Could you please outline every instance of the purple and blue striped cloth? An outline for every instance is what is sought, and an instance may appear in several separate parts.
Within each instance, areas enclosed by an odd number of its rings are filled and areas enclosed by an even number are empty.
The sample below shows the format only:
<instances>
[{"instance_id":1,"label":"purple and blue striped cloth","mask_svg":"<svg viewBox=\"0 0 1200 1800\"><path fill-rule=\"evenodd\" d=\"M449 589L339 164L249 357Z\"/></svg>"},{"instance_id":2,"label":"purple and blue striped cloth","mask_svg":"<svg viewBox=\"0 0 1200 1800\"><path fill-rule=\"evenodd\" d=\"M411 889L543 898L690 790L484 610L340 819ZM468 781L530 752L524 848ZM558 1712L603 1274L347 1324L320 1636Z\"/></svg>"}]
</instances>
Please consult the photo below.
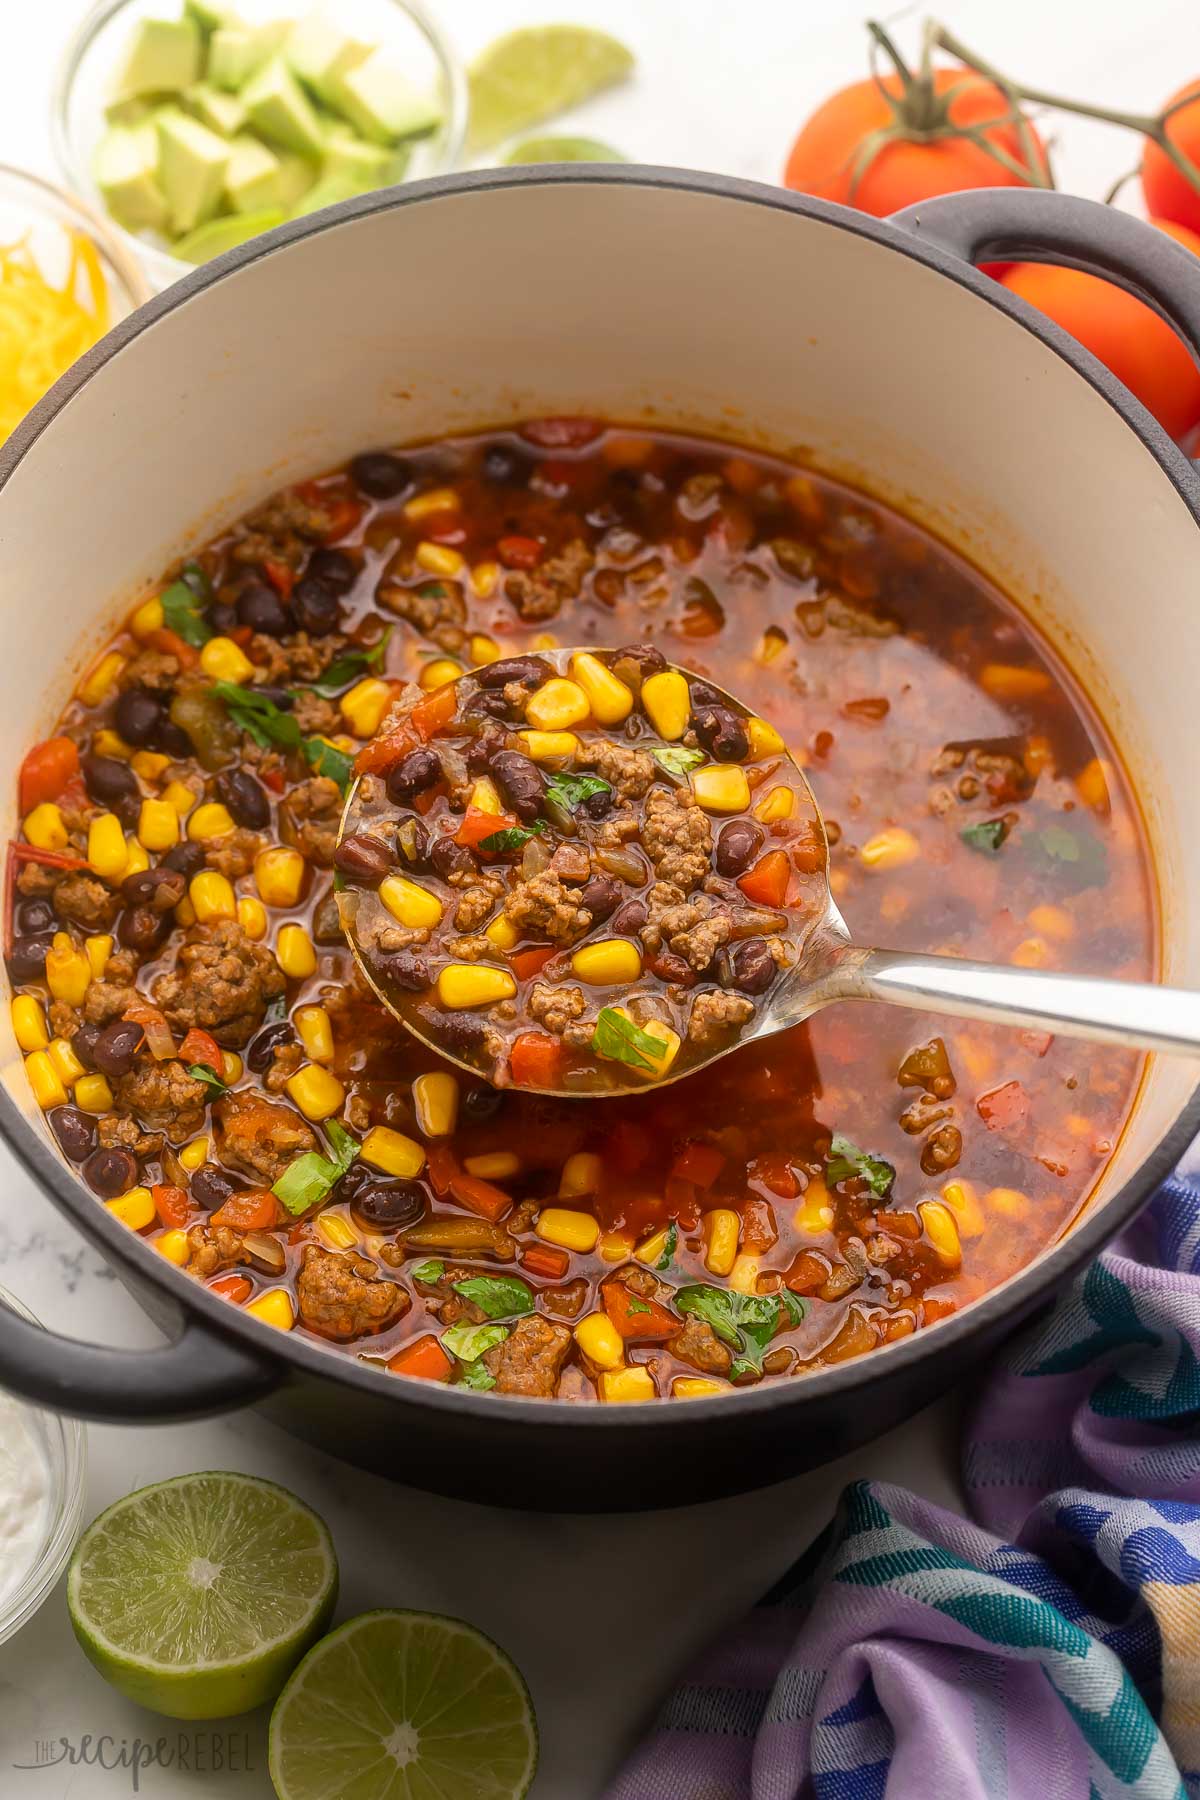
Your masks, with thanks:
<instances>
[{"instance_id":1,"label":"purple and blue striped cloth","mask_svg":"<svg viewBox=\"0 0 1200 1800\"><path fill-rule=\"evenodd\" d=\"M1167 1181L1139 1220L1078 1281L1047 1320L1014 1346L990 1376L968 1423L963 1474L974 1523L882 1482L860 1482L846 1489L830 1526L753 1612L707 1650L667 1699L653 1732L611 1785L605 1800L1157 1800L1200 1800L1200 1177Z\"/></svg>"}]
</instances>

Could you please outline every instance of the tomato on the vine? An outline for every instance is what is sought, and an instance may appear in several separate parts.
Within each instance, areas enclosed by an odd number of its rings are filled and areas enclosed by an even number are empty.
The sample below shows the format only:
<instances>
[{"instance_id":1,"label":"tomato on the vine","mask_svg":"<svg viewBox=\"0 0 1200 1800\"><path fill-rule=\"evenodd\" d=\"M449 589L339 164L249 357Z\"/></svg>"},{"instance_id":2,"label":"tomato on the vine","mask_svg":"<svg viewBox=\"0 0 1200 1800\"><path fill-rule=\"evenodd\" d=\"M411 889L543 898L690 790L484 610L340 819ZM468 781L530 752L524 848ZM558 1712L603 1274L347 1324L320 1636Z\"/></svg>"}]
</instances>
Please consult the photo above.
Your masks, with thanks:
<instances>
[{"instance_id":1,"label":"tomato on the vine","mask_svg":"<svg viewBox=\"0 0 1200 1800\"><path fill-rule=\"evenodd\" d=\"M1192 184L1161 147L1151 139L1146 140L1141 167L1141 182L1148 212L1157 221L1168 220L1200 233L1200 188ZM1172 144L1200 170L1200 80L1193 80L1180 89L1167 104L1166 133ZM1179 101L1193 102L1171 111Z\"/></svg>"}]
</instances>

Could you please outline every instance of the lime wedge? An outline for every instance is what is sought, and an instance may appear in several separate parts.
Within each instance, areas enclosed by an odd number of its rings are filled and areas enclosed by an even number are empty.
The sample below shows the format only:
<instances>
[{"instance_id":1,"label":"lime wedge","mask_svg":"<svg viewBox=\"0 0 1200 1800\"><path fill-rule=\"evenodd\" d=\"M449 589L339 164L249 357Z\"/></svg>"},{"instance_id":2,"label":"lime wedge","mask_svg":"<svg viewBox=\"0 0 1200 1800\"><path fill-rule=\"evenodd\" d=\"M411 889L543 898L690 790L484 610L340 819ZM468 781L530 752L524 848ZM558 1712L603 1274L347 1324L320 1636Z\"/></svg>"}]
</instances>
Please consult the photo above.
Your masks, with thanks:
<instances>
[{"instance_id":1,"label":"lime wedge","mask_svg":"<svg viewBox=\"0 0 1200 1800\"><path fill-rule=\"evenodd\" d=\"M633 55L620 41L605 33L579 26L552 25L518 29L496 40L482 52L469 71L470 109L467 138L469 150L482 151L578 104L630 76L634 66Z\"/></svg>"},{"instance_id":2,"label":"lime wedge","mask_svg":"<svg viewBox=\"0 0 1200 1800\"><path fill-rule=\"evenodd\" d=\"M621 152L598 140L582 137L560 136L546 136L526 139L505 154L502 160L509 165L562 162L567 163L614 163L628 160Z\"/></svg>"},{"instance_id":3,"label":"lime wedge","mask_svg":"<svg viewBox=\"0 0 1200 1800\"><path fill-rule=\"evenodd\" d=\"M72 1626L84 1652L106 1680L136 1703L171 1717L193 1719L225 1717L249 1710L274 1697L301 1656L328 1625L337 1594L337 1565L330 1534L316 1514L282 1487L240 1473L192 1474L141 1489L114 1504L89 1527L75 1551L68 1574L67 1597Z\"/></svg>"},{"instance_id":4,"label":"lime wedge","mask_svg":"<svg viewBox=\"0 0 1200 1800\"><path fill-rule=\"evenodd\" d=\"M511 1660L483 1634L461 1621L424 1612L379 1610L358 1616L331 1633L304 1658L275 1704L269 1728L269 1770L278 1800L447 1800L518 1800L528 1792L537 1764L537 1728L528 1689Z\"/></svg>"}]
</instances>

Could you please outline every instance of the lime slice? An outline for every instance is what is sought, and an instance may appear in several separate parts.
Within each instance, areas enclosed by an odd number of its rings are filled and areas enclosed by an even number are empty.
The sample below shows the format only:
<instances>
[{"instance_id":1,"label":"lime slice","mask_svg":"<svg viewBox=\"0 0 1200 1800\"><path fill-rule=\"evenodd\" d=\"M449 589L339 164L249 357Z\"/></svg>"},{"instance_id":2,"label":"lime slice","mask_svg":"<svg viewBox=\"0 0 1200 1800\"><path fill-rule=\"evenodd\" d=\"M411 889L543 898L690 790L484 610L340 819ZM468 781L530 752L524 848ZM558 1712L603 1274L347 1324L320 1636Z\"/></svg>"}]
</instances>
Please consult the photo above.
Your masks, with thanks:
<instances>
[{"instance_id":1,"label":"lime slice","mask_svg":"<svg viewBox=\"0 0 1200 1800\"><path fill-rule=\"evenodd\" d=\"M316 1514L282 1487L240 1473L197 1473L140 1489L102 1513L81 1539L68 1570L67 1598L72 1625L84 1652L107 1681L137 1703L172 1718L199 1719L237 1715L274 1697L303 1653L327 1627L337 1594L337 1565L330 1534Z\"/></svg>"},{"instance_id":2,"label":"lime slice","mask_svg":"<svg viewBox=\"0 0 1200 1800\"><path fill-rule=\"evenodd\" d=\"M467 138L469 150L485 150L546 119L563 112L628 77L634 68L634 56L620 41L605 33L578 26L554 25L518 29L496 40L482 52L469 71L470 109Z\"/></svg>"},{"instance_id":3,"label":"lime slice","mask_svg":"<svg viewBox=\"0 0 1200 1800\"><path fill-rule=\"evenodd\" d=\"M546 136L526 139L505 154L503 161L509 165L558 162L569 163L614 163L628 160L622 153L601 141L584 137L558 136Z\"/></svg>"},{"instance_id":4,"label":"lime slice","mask_svg":"<svg viewBox=\"0 0 1200 1800\"><path fill-rule=\"evenodd\" d=\"M276 1702L270 1725L269 1770L278 1800L453 1800L518 1800L528 1792L537 1764L537 1727L528 1690L513 1662L486 1636L462 1621L423 1612L379 1610L358 1616L331 1633L307 1655Z\"/></svg>"}]
</instances>

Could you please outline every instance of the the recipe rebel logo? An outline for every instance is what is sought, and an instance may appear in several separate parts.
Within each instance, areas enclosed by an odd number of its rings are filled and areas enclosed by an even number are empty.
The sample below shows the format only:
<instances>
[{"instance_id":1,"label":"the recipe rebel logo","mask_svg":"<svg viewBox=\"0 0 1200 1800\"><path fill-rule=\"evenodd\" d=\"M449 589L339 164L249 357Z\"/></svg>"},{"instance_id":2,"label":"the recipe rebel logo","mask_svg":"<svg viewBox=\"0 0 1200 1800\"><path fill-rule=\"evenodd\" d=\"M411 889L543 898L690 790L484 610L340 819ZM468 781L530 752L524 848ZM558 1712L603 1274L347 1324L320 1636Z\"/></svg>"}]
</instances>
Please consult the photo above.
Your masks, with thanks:
<instances>
[{"instance_id":1,"label":"the recipe rebel logo","mask_svg":"<svg viewBox=\"0 0 1200 1800\"><path fill-rule=\"evenodd\" d=\"M256 1766L249 1733L180 1732L151 1740L87 1733L75 1740L65 1736L34 1740L31 1761L12 1762L13 1769L35 1773L64 1766L97 1768L129 1777L129 1791L136 1795L143 1791L143 1776L150 1771L173 1771L194 1775L221 1776L255 1772Z\"/></svg>"}]
</instances>

